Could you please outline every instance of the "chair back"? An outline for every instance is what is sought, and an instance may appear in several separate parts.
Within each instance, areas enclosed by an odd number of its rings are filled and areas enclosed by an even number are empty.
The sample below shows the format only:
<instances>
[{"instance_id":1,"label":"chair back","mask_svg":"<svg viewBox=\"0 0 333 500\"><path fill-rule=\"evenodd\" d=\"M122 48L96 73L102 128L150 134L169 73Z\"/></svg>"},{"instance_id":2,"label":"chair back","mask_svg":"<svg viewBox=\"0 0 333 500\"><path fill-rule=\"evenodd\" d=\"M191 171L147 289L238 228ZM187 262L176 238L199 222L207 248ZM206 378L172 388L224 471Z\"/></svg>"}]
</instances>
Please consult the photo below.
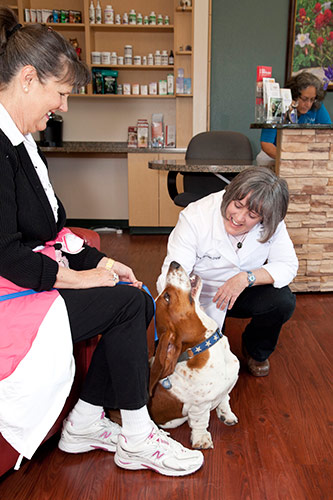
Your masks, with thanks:
<instances>
[{"instance_id":1,"label":"chair back","mask_svg":"<svg viewBox=\"0 0 333 500\"><path fill-rule=\"evenodd\" d=\"M224 161L229 164L252 164L253 156L252 148L248 137L241 133L229 131L210 131L200 133L193 137L189 143L187 149L185 156L186 160L199 160L207 163ZM188 172L183 174L184 178L184 193L177 194L174 198L174 203L179 206L186 206L190 203L210 194L224 189L227 184L236 174L224 174L225 181L211 173L194 173Z\"/></svg>"}]
</instances>

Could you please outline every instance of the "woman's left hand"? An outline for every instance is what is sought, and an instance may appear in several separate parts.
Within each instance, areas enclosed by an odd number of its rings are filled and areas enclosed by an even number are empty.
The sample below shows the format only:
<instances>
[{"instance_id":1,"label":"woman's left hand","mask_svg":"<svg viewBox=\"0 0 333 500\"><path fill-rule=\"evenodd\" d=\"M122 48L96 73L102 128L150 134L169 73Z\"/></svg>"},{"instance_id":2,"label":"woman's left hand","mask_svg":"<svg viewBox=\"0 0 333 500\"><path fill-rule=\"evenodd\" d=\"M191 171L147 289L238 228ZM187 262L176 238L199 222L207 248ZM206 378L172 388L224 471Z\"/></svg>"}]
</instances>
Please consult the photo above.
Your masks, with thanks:
<instances>
[{"instance_id":1,"label":"woman's left hand","mask_svg":"<svg viewBox=\"0 0 333 500\"><path fill-rule=\"evenodd\" d=\"M225 282L218 290L213 299L213 302L216 302L216 307L220 309L224 309L227 305L228 309L232 308L237 298L248 285L247 274L246 272L240 272Z\"/></svg>"},{"instance_id":2,"label":"woman's left hand","mask_svg":"<svg viewBox=\"0 0 333 500\"><path fill-rule=\"evenodd\" d=\"M114 261L112 268L108 271L115 274L119 277L116 282L120 281L124 281L129 283L133 286L140 288L142 287L142 282L137 280L132 269L126 265L118 261ZM107 257L103 257L98 264L97 267L101 267L105 268L106 265L109 259Z\"/></svg>"}]
</instances>

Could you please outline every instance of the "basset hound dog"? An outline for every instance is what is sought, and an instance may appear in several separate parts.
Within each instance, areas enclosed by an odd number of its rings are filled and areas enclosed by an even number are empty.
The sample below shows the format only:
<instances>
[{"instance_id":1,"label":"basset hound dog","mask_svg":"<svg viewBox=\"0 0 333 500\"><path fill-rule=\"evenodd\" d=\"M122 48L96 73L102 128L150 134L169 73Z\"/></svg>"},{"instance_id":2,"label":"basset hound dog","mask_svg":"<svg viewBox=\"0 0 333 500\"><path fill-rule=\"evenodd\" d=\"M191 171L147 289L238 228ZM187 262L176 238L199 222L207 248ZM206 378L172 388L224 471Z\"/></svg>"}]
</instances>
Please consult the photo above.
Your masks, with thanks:
<instances>
[{"instance_id":1,"label":"basset hound dog","mask_svg":"<svg viewBox=\"0 0 333 500\"><path fill-rule=\"evenodd\" d=\"M229 406L229 394L237 382L239 369L239 361L230 349L228 339L220 331L215 321L207 316L199 304L199 298L202 286L201 279L195 275L190 278L179 263L172 261L168 270L165 289L156 299L156 324L159 341L155 356L151 359L149 412L154 421L162 428L174 428L188 421L191 431L192 448L213 448L213 442L208 428L211 410L216 409L218 418L227 425L234 425L239 421Z\"/></svg>"}]
</instances>

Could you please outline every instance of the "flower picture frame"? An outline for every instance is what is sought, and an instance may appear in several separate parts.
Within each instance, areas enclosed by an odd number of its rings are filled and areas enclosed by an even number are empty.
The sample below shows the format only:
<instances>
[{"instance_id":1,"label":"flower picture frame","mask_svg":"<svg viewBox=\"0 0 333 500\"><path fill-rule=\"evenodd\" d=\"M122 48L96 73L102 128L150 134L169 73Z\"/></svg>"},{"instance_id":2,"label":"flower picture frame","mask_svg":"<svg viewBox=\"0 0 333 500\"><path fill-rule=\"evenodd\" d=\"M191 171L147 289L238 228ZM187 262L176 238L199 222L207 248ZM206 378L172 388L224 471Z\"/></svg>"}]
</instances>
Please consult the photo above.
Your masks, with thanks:
<instances>
[{"instance_id":1,"label":"flower picture frame","mask_svg":"<svg viewBox=\"0 0 333 500\"><path fill-rule=\"evenodd\" d=\"M297 0L290 0L287 52L286 80L303 70L307 70L319 77L324 82L324 87L328 90L333 90L333 1Z\"/></svg>"}]
</instances>

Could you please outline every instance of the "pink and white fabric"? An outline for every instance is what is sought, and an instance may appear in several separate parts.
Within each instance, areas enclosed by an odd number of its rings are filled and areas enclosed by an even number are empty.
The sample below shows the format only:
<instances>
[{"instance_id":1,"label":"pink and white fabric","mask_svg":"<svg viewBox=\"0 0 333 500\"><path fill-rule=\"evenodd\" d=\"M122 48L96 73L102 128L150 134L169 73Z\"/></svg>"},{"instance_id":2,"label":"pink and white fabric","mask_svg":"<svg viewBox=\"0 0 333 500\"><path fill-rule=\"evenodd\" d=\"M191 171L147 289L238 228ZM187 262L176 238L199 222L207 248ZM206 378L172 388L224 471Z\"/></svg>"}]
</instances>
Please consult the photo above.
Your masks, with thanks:
<instances>
[{"instance_id":1,"label":"pink and white fabric","mask_svg":"<svg viewBox=\"0 0 333 500\"><path fill-rule=\"evenodd\" d=\"M4 438L23 456L30 459L60 414L71 388L75 371L70 328L66 306L58 291L54 290L22 296L0 302L0 431ZM60 232L55 240L36 250L41 252L56 260L56 251L52 244L60 243L67 253L77 253L83 248L83 240L66 229ZM6 295L26 290L0 276L0 296Z\"/></svg>"}]
</instances>

